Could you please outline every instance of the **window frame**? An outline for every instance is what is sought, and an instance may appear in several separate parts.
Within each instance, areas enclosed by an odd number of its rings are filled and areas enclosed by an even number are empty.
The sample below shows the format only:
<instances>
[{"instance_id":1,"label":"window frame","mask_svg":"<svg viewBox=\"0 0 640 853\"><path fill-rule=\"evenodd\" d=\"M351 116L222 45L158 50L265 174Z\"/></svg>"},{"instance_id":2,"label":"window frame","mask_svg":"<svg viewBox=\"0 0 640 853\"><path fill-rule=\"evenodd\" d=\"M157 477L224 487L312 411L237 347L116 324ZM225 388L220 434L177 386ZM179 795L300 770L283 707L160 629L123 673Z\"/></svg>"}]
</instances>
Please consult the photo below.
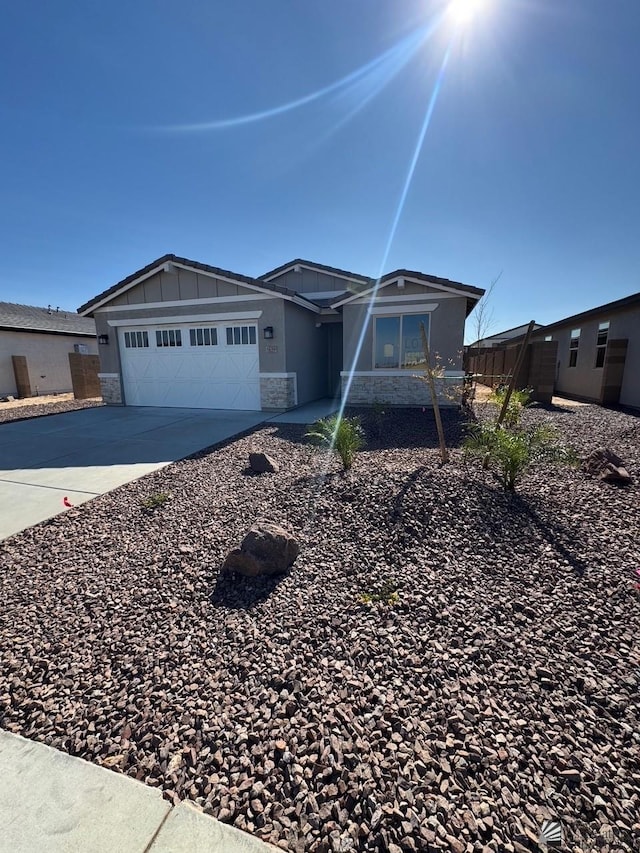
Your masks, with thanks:
<instances>
[{"instance_id":1,"label":"window frame","mask_svg":"<svg viewBox=\"0 0 640 853\"><path fill-rule=\"evenodd\" d=\"M570 331L569 354L569 362L568 367L573 368L577 367L577 362L581 331L581 327Z\"/></svg>"},{"instance_id":2,"label":"window frame","mask_svg":"<svg viewBox=\"0 0 640 853\"><path fill-rule=\"evenodd\" d=\"M610 328L610 320L599 322L596 337L596 355L594 369L602 369L605 363L607 346ZM601 342L602 335L604 335L604 341ZM597 363L601 360L602 363Z\"/></svg>"},{"instance_id":3,"label":"window frame","mask_svg":"<svg viewBox=\"0 0 640 853\"><path fill-rule=\"evenodd\" d=\"M403 318L408 317L427 317L427 328L426 330L427 342L430 348L431 319L432 315L432 311L418 311L400 312L390 309L388 312L378 313L372 316L373 321L372 348L371 360L372 366L372 370L379 372L402 371L400 372L414 371L418 371L424 368L423 364L406 367L402 366L404 354L403 347ZM376 361L377 339L377 319L399 319L398 342L398 365L394 367L376 367Z\"/></svg>"}]
</instances>

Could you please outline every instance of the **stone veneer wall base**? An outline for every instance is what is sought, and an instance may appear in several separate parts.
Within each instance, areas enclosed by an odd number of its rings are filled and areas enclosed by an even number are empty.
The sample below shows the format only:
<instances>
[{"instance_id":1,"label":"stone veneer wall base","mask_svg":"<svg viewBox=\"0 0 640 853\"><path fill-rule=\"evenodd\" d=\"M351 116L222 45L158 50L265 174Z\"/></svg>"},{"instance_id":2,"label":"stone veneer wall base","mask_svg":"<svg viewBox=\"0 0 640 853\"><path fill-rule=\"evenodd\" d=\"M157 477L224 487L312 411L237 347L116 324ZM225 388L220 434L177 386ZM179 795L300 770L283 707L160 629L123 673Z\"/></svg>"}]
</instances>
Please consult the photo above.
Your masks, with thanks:
<instances>
[{"instance_id":1,"label":"stone veneer wall base","mask_svg":"<svg viewBox=\"0 0 640 853\"><path fill-rule=\"evenodd\" d=\"M429 387L426 380L414 375L403 376L383 374L379 376L362 376L354 375L348 393L347 405L358 406L370 406L376 403L398 406L413 407L419 406L432 407ZM462 391L462 379L450 380L436 379L436 389L439 403L442 407L459 405ZM341 376L343 400L347 392L348 376Z\"/></svg>"},{"instance_id":2,"label":"stone veneer wall base","mask_svg":"<svg viewBox=\"0 0 640 853\"><path fill-rule=\"evenodd\" d=\"M123 405L120 374L100 374L99 372L98 376L100 383L101 392L103 401L106 405Z\"/></svg>"},{"instance_id":3,"label":"stone veneer wall base","mask_svg":"<svg viewBox=\"0 0 640 853\"><path fill-rule=\"evenodd\" d=\"M294 408L297 404L297 393L296 374L288 375L260 375L260 391L261 409L265 411L279 411Z\"/></svg>"}]
</instances>

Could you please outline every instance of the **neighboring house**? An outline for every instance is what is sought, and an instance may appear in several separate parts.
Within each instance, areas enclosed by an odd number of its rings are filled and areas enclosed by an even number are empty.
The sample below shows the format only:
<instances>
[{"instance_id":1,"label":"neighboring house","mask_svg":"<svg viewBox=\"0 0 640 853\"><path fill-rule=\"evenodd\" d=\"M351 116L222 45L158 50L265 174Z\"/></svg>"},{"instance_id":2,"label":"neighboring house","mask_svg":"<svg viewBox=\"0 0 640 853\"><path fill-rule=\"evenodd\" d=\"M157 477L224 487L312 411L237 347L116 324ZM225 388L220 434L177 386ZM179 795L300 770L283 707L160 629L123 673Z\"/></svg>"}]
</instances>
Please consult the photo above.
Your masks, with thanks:
<instances>
[{"instance_id":1,"label":"neighboring house","mask_svg":"<svg viewBox=\"0 0 640 853\"><path fill-rule=\"evenodd\" d=\"M5 302L0 302L0 396L16 395L27 396L67 392L72 389L69 354L75 351L97 353L94 320L55 308L43 308Z\"/></svg>"},{"instance_id":2,"label":"neighboring house","mask_svg":"<svg viewBox=\"0 0 640 853\"><path fill-rule=\"evenodd\" d=\"M558 341L555 390L558 394L599 403L619 404L640 409L640 292L572 316L540 328L534 333L534 340Z\"/></svg>"},{"instance_id":3,"label":"neighboring house","mask_svg":"<svg viewBox=\"0 0 640 853\"><path fill-rule=\"evenodd\" d=\"M403 405L429 405L428 385L415 374L424 367L419 324L424 323L432 350L448 370L447 381L460 383L464 322L484 290L421 273L401 270L383 276L377 287L375 279L296 258L256 279L168 254L114 285L79 308L80 315L95 317L99 344L103 398L110 404L263 410L281 410L348 391L349 402L357 406L377 401Z\"/></svg>"},{"instance_id":4,"label":"neighboring house","mask_svg":"<svg viewBox=\"0 0 640 853\"><path fill-rule=\"evenodd\" d=\"M526 331L529 324L527 323L520 326L482 338L468 345L471 348L482 348L499 346L523 335ZM535 324L534 329L541 328L541 324Z\"/></svg>"}]
</instances>

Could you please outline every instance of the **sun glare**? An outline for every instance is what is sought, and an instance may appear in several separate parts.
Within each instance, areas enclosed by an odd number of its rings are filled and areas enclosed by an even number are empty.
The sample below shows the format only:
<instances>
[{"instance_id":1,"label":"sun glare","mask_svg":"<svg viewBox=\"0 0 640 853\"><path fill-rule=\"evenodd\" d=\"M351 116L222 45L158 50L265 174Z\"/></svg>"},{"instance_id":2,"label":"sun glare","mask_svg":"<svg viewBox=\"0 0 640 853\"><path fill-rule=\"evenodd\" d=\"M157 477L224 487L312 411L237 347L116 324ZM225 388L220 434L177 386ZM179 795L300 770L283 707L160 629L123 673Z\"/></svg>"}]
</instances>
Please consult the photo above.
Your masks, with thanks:
<instances>
[{"instance_id":1,"label":"sun glare","mask_svg":"<svg viewBox=\"0 0 640 853\"><path fill-rule=\"evenodd\" d=\"M485 0L451 0L449 7L449 12L454 23L461 26L469 24L477 15L481 13L485 4Z\"/></svg>"}]
</instances>

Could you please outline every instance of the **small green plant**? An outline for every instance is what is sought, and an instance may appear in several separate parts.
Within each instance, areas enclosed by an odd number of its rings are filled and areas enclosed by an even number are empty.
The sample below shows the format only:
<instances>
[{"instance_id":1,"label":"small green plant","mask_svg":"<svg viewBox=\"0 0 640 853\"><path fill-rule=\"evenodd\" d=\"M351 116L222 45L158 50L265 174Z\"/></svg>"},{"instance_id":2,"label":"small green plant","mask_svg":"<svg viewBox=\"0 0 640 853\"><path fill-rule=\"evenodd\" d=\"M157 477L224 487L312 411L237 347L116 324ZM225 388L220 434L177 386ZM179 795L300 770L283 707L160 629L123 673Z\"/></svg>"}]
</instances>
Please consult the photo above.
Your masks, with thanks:
<instances>
[{"instance_id":1,"label":"small green plant","mask_svg":"<svg viewBox=\"0 0 640 853\"><path fill-rule=\"evenodd\" d=\"M167 493L154 493L142 502L142 506L144 509L151 510L158 508L162 506L171 499L171 495Z\"/></svg>"},{"instance_id":2,"label":"small green plant","mask_svg":"<svg viewBox=\"0 0 640 853\"><path fill-rule=\"evenodd\" d=\"M523 409L529 405L531 401L531 389L522 389L518 390L514 389L511 394L505 415L504 422L507 426L514 427L518 425L520 421ZM504 402L507 392L507 385L499 385L492 393L488 400L501 408Z\"/></svg>"},{"instance_id":3,"label":"small green plant","mask_svg":"<svg viewBox=\"0 0 640 853\"><path fill-rule=\"evenodd\" d=\"M362 593L361 598L364 603L383 603L389 606L392 606L398 603L400 599L397 584L394 579L387 579L375 588L371 590Z\"/></svg>"},{"instance_id":4,"label":"small green plant","mask_svg":"<svg viewBox=\"0 0 640 853\"><path fill-rule=\"evenodd\" d=\"M478 423L469 425L469 434L463 443L464 455L481 459L484 465L492 468L505 489L509 491L515 491L516 484L527 469L534 464L545 461L572 464L575 460L574 454L559 444L557 432L547 425L541 425L523 428L519 427L499 426L495 423Z\"/></svg>"},{"instance_id":5,"label":"small green plant","mask_svg":"<svg viewBox=\"0 0 640 853\"><path fill-rule=\"evenodd\" d=\"M341 459L345 472L351 468L356 454L365 444L364 432L359 417L341 417L337 414L315 422L307 433L306 437L330 450L335 450Z\"/></svg>"},{"instance_id":6,"label":"small green plant","mask_svg":"<svg viewBox=\"0 0 640 853\"><path fill-rule=\"evenodd\" d=\"M371 411L371 418L376 436L379 442L383 437L385 423L388 406L376 399L372 402Z\"/></svg>"}]
</instances>

